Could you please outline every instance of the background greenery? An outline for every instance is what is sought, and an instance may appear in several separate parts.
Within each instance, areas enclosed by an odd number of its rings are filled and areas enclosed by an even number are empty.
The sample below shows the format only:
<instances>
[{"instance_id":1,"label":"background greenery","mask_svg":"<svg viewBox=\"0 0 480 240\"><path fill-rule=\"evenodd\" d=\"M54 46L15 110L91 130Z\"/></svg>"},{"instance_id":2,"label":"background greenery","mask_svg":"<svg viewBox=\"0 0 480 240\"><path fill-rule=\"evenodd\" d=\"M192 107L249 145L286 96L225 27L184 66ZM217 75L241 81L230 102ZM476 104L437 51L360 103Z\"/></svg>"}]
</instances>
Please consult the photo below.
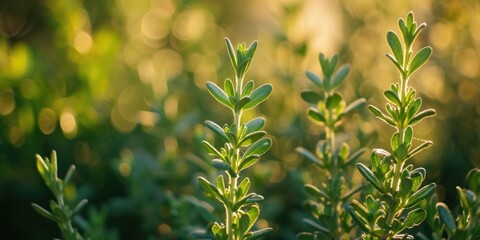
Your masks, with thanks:
<instances>
[{"instance_id":1,"label":"background greenery","mask_svg":"<svg viewBox=\"0 0 480 240\"><path fill-rule=\"evenodd\" d=\"M121 239L187 239L191 231L201 232L208 223L208 212L196 182L197 175L215 176L206 154L200 147L201 140L214 138L203 126L204 119L214 119L218 122L230 122L229 114L211 98L205 88L206 80L217 82L233 75L224 46L224 37L228 36L234 43L259 41L258 50L247 77L260 83L270 83L275 87L269 99L245 117L261 115L267 119L266 130L274 140L274 145L264 158L247 172L253 183L252 190L264 196L260 226L275 228L269 239L293 239L296 233L306 230L301 221L307 214L302 205L306 197L302 184L321 181L321 176L294 151L297 146L312 147L324 130L305 119L306 104L301 101L299 92L310 86L304 74L307 69L320 74L317 56L320 51L330 56L339 51L341 62L351 62L352 69L341 91L347 100L365 97L368 104L383 105L382 92L398 77L385 55L389 51L385 40L386 30L397 28L397 19L412 9L418 22L425 22L429 25L418 41L423 45L431 45L434 50L432 57L424 68L415 73L411 82L423 98L425 106L435 108L438 116L420 123L415 136L434 140L434 146L413 160L427 169L427 182L437 182L439 198L453 207L457 201L455 186L464 186L465 175L473 166L480 167L480 3L475 0L445 1L411 1L351 0L335 1L269 0L265 1L163 0L116 1L0 0L0 225L0 239L51 239L60 235L54 223L44 219L29 206L32 201L46 206L51 196L35 169L35 152L47 157L54 148L58 153L60 174L64 174L71 163L78 168L66 197L73 202L86 197L91 201L83 215L104 208L106 221L101 227L117 230ZM352 147L385 147L392 131L364 109L345 123L346 138Z\"/></svg>"}]
</instances>

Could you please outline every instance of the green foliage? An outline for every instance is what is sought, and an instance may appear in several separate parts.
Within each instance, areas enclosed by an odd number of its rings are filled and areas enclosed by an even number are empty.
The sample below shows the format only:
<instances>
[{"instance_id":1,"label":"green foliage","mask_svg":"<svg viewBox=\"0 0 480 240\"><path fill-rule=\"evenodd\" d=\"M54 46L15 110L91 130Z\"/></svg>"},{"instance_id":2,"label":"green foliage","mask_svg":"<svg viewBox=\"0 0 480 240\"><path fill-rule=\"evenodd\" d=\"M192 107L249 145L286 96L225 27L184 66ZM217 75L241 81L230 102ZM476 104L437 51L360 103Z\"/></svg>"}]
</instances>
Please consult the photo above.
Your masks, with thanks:
<instances>
[{"instance_id":1,"label":"green foliage","mask_svg":"<svg viewBox=\"0 0 480 240\"><path fill-rule=\"evenodd\" d=\"M426 175L425 168L416 168L411 164L406 164L407 160L431 145L433 142L424 140L414 148L414 133L413 126L425 118L436 114L432 108L419 112L422 102L421 98L416 96L416 91L408 85L409 78L431 55L431 47L425 47L412 57L412 46L419 33L426 26L425 22L419 25L414 21L413 13L409 12L406 20L399 19L399 27L401 31L402 42L395 32L388 31L387 36L387 41L393 54L387 54L388 58L393 62L400 74L400 81L391 85L391 89L385 90L384 95L387 100L386 113L371 104L368 109L378 118L396 129L390 140L391 152L381 149L373 149L371 156L371 168L359 163L357 164L358 170L367 182L375 188L376 194L366 196L366 201L362 203L354 200L349 208L352 217L364 232L362 239L413 239L413 235L401 234L405 229L409 229L422 223L426 217L426 211L417 206L419 202L429 197L435 190L435 183L421 187Z\"/></svg>"},{"instance_id":2,"label":"green foliage","mask_svg":"<svg viewBox=\"0 0 480 240\"><path fill-rule=\"evenodd\" d=\"M65 203L64 194L65 187L71 179L76 168L72 165L69 169L64 179L58 178L57 156L55 151L52 150L51 159L46 158L44 159L38 155L36 157L36 163L37 169L43 180L55 197L55 200L50 200L50 211L32 202L32 206L39 214L48 219L56 222L60 230L64 240L79 240L83 238L75 227L73 227L72 222L73 218L79 213L88 202L86 198L82 200L74 207L69 206Z\"/></svg>"},{"instance_id":3,"label":"green foliage","mask_svg":"<svg viewBox=\"0 0 480 240\"><path fill-rule=\"evenodd\" d=\"M350 217L345 208L349 203L353 194L361 190L360 186L352 187L351 176L347 168L359 158L367 149L361 149L351 153L349 145L345 142L341 142L340 147L335 137L337 128L341 123L345 115L364 103L364 99L358 99L348 105L341 95L334 91L344 80L349 71L349 64L342 65L335 71L338 56L336 55L328 60L323 54L319 54L319 59L324 75L323 79L307 70L306 76L319 88L319 91L307 90L301 93L302 98L312 106L307 110L307 114L313 122L325 127L326 137L318 142L315 154L302 147L297 147L297 152L321 169L318 175L326 175L326 182L317 187L309 184L305 185L305 189L312 199L306 203L310 213L315 217L315 221L304 218L304 222L312 228L315 232L303 232L298 235L298 239L350 239L349 233L353 227Z\"/></svg>"},{"instance_id":4,"label":"green foliage","mask_svg":"<svg viewBox=\"0 0 480 240\"><path fill-rule=\"evenodd\" d=\"M243 112L254 107L267 99L272 90L272 85L266 84L254 89L254 81L249 81L244 87L243 83L244 77L252 61L257 45L256 40L247 48L245 43L240 44L235 52L229 39L227 37L226 42L228 53L236 74L235 84L229 78L225 80L223 90L214 83L208 81L207 88L211 95L220 103L232 110L234 121L230 126L226 124L222 127L212 121L207 120L204 124L225 144L218 150L214 145L206 141L202 142L206 151L214 158L211 162L212 166L219 170L224 171L227 179L223 175L219 175L214 184L202 177L198 178L199 185L207 197L214 199L222 203L225 209L225 219L221 222L215 222L211 228L215 239L225 239L232 240L255 239L263 236L273 229L268 228L252 231L260 213L258 202L263 200L262 196L255 193L249 193L251 183L249 178L240 179L240 173L255 163L264 154L270 149L273 141L264 135L268 134L262 129L265 124L265 119L259 117L246 122L242 121Z\"/></svg>"},{"instance_id":5,"label":"green foliage","mask_svg":"<svg viewBox=\"0 0 480 240\"><path fill-rule=\"evenodd\" d=\"M434 234L429 238L423 234L421 235L422 239L442 239L444 231L448 237L447 240L460 239L471 240L480 238L480 169L472 169L467 176L467 182L469 189L463 189L459 187L456 187L460 204L458 213L456 219L448 206L441 202L436 202L436 199L431 199L429 206L433 213L430 219L429 224L432 229Z\"/></svg>"}]
</instances>

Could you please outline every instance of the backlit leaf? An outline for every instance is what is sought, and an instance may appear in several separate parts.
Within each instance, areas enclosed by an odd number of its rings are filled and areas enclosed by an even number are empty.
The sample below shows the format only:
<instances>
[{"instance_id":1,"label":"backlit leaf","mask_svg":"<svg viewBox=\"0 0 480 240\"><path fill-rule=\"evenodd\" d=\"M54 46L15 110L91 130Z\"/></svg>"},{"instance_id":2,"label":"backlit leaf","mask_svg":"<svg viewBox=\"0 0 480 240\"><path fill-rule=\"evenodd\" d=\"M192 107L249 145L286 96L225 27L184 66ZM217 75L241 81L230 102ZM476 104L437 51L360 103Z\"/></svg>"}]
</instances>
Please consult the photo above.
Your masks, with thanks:
<instances>
[{"instance_id":1,"label":"backlit leaf","mask_svg":"<svg viewBox=\"0 0 480 240\"><path fill-rule=\"evenodd\" d=\"M250 95L250 102L246 103L243 108L246 110L250 109L254 107L262 102L266 100L272 91L272 85L268 84L265 84L252 91L254 92L252 92Z\"/></svg>"}]
</instances>

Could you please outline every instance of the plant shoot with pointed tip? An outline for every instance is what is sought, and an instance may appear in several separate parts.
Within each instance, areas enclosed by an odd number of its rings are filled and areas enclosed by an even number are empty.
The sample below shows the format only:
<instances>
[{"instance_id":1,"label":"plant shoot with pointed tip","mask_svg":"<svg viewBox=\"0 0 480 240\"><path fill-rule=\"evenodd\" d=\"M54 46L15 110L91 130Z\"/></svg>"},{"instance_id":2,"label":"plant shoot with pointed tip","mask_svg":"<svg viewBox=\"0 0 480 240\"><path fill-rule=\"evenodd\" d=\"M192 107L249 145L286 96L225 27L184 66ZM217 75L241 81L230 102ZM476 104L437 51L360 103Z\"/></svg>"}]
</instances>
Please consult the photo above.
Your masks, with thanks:
<instances>
[{"instance_id":1,"label":"plant shoot with pointed tip","mask_svg":"<svg viewBox=\"0 0 480 240\"><path fill-rule=\"evenodd\" d=\"M255 193L248 193L251 183L249 178L240 179L241 172L254 164L264 154L269 150L272 144L272 140L264 135L268 134L263 129L265 122L264 118L258 117L245 122L241 120L244 111L251 109L267 99L272 90L272 86L267 83L256 88L252 79L244 85L244 77L250 66L257 47L256 40L248 48L243 42L234 50L229 38L225 39L229 57L235 72L235 82L227 78L224 83L223 89L212 82L207 82L206 86L211 95L220 103L231 110L233 117L233 123L221 126L212 121L205 121L206 126L225 144L219 148L206 141L202 143L205 149L213 158L211 162L212 166L226 174L219 175L214 184L202 177L198 177L199 184L206 196L222 203L225 210L225 217L223 222L215 222L211 228L215 239L228 240L247 240L259 238L270 232L271 228L260 229L253 232L254 225L260 214L259 202L263 200L262 196Z\"/></svg>"},{"instance_id":2,"label":"plant shoot with pointed tip","mask_svg":"<svg viewBox=\"0 0 480 240\"><path fill-rule=\"evenodd\" d=\"M432 145L432 141L422 140L417 144L415 140L413 126L424 119L434 115L435 111L431 109L420 111L422 104L421 98L416 96L416 91L408 85L411 76L417 70L428 60L433 50L429 47L425 47L415 53L412 46L422 29L426 27L425 22L418 26L411 11L405 20L400 18L398 23L401 35L401 39L393 30L388 32L386 38L391 51L387 56L393 63L399 72L400 78L399 82L392 84L390 88L384 92L387 103L384 111L372 105L368 107L375 117L393 127L395 131L390 140L391 151L380 149L373 149L371 156L371 167L369 168L361 163L357 164L358 170L367 182L376 189L376 194L367 196L365 203L353 201L349 209L353 219L363 231L362 239L413 239L413 236L402 233L405 229L409 229L422 223L426 216L426 211L417 206L419 202L430 196L435 190L435 183L421 187L427 172L422 168L416 168L411 164L407 164L407 160L426 148Z\"/></svg>"}]
</instances>

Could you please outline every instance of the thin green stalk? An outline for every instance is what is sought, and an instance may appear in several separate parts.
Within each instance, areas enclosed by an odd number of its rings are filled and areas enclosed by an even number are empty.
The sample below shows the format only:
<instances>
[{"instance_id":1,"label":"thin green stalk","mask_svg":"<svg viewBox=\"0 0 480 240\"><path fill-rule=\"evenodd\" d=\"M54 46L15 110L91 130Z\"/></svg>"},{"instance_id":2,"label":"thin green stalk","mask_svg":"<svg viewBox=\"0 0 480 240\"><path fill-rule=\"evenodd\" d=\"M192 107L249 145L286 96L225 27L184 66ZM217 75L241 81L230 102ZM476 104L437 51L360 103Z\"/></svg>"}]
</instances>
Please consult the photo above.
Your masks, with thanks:
<instances>
[{"instance_id":1,"label":"thin green stalk","mask_svg":"<svg viewBox=\"0 0 480 240\"><path fill-rule=\"evenodd\" d=\"M220 139L224 142L223 147L218 148L206 141L202 142L207 152L213 157L212 165L226 174L217 176L216 184L211 183L203 177L198 178L200 186L206 195L211 198L220 201L225 207L225 218L220 222L215 222L212 227L212 232L215 239L222 240L241 240L260 237L270 232L272 228L261 229L257 231L251 231L260 213L258 202L262 201L263 197L257 194L248 192L250 185L250 179L244 178L239 184L241 172L254 164L260 157L268 151L273 141L265 136L266 132L262 130L265 123L265 119L258 117L245 123L241 121L243 112L254 107L267 99L273 88L270 84L265 84L254 89L253 81L247 89L243 89L243 79L250 65L256 50L257 42L253 42L248 48L244 43L239 45L235 51L230 41L225 38L229 57L235 71L235 84L229 79L225 80L223 89L211 82L207 82L207 88L211 95L220 103L232 110L233 123L222 126L211 121L206 121L207 127ZM224 175L228 177L225 183ZM247 225L244 223L252 223Z\"/></svg>"}]
</instances>

